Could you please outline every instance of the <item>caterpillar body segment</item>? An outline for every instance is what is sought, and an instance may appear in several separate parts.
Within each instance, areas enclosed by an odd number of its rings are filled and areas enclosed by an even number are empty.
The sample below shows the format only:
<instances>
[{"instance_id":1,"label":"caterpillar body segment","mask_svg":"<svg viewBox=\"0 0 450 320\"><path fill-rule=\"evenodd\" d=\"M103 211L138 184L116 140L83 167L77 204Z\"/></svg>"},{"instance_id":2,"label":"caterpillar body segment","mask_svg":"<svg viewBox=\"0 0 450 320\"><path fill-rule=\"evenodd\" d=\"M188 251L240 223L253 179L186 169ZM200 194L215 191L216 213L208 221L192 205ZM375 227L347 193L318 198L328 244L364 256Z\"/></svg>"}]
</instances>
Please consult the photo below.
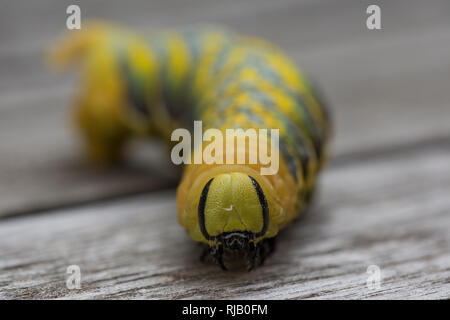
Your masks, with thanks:
<instances>
[{"instance_id":1,"label":"caterpillar body segment","mask_svg":"<svg viewBox=\"0 0 450 320\"><path fill-rule=\"evenodd\" d=\"M138 37L129 31L102 23L90 23L83 30L70 32L51 49L49 55L50 63L58 69L63 69L76 64L81 68L81 85L75 101L74 115L75 123L84 137L88 155L94 162L105 163L118 160L122 154L123 147L130 138L136 135L167 135L171 129L176 127L173 121L162 106L158 104L152 104L152 108L148 108L150 101L159 101L160 89L161 82L158 75L159 62L154 52ZM159 121L148 121L156 116Z\"/></svg>"},{"instance_id":2,"label":"caterpillar body segment","mask_svg":"<svg viewBox=\"0 0 450 320\"><path fill-rule=\"evenodd\" d=\"M205 243L207 251L221 267L226 268L221 255L228 251L242 252L247 256L249 268L253 268L257 262L261 263L273 246L273 240L281 229L298 216L308 203L315 186L316 177L327 159L330 133L330 117L314 88L281 50L263 40L241 36L222 30L194 30L183 32L172 31L151 35L139 35L107 24L95 24L63 39L53 50L51 56L55 64L64 65L76 60L83 65L83 82L76 104L76 120L86 140L90 157L105 162L118 158L126 141L136 135L156 136L169 142L173 130L180 127L192 128L194 120L202 120L203 131L214 129L226 136L227 129L242 129L238 135L247 135L250 129L255 130L257 138L271 149L273 140L261 134L259 129L279 129L277 149L280 154L277 171L267 176L260 173L268 165L257 157L258 148L249 144L238 146L234 141L214 151L214 163L186 164L177 192L178 220L194 241ZM197 153L203 154L210 146L204 144L193 148L190 158L195 158ZM227 158L247 160L243 163L227 164ZM253 156L257 162L247 162Z\"/></svg>"}]
</instances>

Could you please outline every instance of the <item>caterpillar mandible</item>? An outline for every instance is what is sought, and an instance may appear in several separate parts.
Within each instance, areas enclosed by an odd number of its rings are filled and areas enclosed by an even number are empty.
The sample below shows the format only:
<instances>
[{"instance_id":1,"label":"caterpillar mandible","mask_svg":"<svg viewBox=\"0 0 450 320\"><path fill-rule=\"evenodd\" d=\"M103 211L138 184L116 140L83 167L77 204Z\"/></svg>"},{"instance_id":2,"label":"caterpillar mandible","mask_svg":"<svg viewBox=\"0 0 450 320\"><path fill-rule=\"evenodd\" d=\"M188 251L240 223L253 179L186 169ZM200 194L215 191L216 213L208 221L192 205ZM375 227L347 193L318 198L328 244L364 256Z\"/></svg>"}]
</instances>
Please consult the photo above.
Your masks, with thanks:
<instances>
[{"instance_id":1,"label":"caterpillar mandible","mask_svg":"<svg viewBox=\"0 0 450 320\"><path fill-rule=\"evenodd\" d=\"M64 66L77 61L82 63L82 87L76 100L75 119L85 139L89 156L99 162L110 162L119 158L127 141L135 135L155 136L170 142L171 131L180 127L192 127L193 120L202 120L204 128L217 128L221 131L231 128L279 128L279 169L275 175L263 175L259 172L263 164L186 164L177 192L178 221L187 231L192 239L205 244L205 251L222 269L226 269L223 257L226 252L237 252L246 257L249 270L261 263L272 249L276 235L303 211L310 201L317 175L327 160L331 129L329 113L313 87L287 56L277 47L261 39L238 35L225 30L193 30L181 32L171 31L145 36L105 23L92 23L79 31L72 31L53 47L50 55L53 65ZM247 146L237 152L247 157L256 151ZM231 151L227 147L218 152L223 158Z\"/></svg>"}]
</instances>

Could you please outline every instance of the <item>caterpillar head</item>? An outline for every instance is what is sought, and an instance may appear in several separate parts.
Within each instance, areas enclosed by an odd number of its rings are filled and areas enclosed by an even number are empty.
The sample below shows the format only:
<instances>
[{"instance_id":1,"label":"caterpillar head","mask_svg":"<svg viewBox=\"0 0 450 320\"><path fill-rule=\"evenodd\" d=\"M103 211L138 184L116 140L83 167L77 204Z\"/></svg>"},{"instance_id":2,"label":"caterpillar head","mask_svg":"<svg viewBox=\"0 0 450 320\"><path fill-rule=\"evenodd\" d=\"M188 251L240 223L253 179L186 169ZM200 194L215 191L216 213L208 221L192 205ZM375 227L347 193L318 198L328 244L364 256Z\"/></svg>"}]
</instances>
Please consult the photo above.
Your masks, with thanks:
<instances>
[{"instance_id":1,"label":"caterpillar head","mask_svg":"<svg viewBox=\"0 0 450 320\"><path fill-rule=\"evenodd\" d=\"M260 240L266 234L269 224L269 206L265 195L259 183L250 175L240 172L233 172L219 174L209 180L203 188L198 204L198 222L201 233L211 244L209 252L213 258L221 267L225 269L222 259L222 253L227 250L246 254L250 269L254 267L255 259L263 260L263 246L265 242Z\"/></svg>"}]
</instances>

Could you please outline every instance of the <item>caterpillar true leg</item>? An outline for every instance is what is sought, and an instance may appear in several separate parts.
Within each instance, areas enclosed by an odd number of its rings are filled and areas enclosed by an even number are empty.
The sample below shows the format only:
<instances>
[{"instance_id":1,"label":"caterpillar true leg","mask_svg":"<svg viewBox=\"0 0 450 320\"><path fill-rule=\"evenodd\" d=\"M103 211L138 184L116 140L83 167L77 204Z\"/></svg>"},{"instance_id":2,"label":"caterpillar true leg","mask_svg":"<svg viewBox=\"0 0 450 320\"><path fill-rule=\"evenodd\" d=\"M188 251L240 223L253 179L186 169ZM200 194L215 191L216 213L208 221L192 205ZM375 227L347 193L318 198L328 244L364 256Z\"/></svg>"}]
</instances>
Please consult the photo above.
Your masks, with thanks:
<instances>
[{"instance_id":1,"label":"caterpillar true leg","mask_svg":"<svg viewBox=\"0 0 450 320\"><path fill-rule=\"evenodd\" d=\"M210 248L210 254L216 264L220 266L222 270L226 271L227 269L225 265L224 266L223 255L223 247L222 245L218 245L220 246Z\"/></svg>"},{"instance_id":2,"label":"caterpillar true leg","mask_svg":"<svg viewBox=\"0 0 450 320\"><path fill-rule=\"evenodd\" d=\"M254 269L256 261L257 255L257 244L256 246L253 242L249 247L249 251L247 253L247 270L250 271Z\"/></svg>"},{"instance_id":3,"label":"caterpillar true leg","mask_svg":"<svg viewBox=\"0 0 450 320\"><path fill-rule=\"evenodd\" d=\"M272 237L274 238L265 239L257 244L250 247L248 253L247 252L248 266L248 270L251 271L256 265L256 263L259 259L259 265L263 265L266 259L274 250L276 237Z\"/></svg>"}]
</instances>

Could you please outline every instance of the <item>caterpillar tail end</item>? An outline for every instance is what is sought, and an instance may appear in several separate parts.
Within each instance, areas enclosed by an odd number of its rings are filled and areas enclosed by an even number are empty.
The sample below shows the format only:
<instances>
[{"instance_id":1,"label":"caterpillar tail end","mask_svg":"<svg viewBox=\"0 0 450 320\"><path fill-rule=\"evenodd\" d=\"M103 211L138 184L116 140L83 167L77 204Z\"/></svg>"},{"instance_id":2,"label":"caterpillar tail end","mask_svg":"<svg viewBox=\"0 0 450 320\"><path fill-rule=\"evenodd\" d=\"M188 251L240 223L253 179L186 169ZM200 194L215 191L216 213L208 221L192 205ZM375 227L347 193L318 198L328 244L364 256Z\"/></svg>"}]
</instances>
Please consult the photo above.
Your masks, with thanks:
<instances>
[{"instance_id":1,"label":"caterpillar tail end","mask_svg":"<svg viewBox=\"0 0 450 320\"><path fill-rule=\"evenodd\" d=\"M111 28L107 23L99 21L91 21L83 24L83 28L79 30L72 30L64 33L60 39L53 44L46 50L44 50L44 61L50 68L56 71L60 71L64 70L71 65L82 60L82 58L86 56L87 52L92 49L99 39Z\"/></svg>"}]
</instances>

